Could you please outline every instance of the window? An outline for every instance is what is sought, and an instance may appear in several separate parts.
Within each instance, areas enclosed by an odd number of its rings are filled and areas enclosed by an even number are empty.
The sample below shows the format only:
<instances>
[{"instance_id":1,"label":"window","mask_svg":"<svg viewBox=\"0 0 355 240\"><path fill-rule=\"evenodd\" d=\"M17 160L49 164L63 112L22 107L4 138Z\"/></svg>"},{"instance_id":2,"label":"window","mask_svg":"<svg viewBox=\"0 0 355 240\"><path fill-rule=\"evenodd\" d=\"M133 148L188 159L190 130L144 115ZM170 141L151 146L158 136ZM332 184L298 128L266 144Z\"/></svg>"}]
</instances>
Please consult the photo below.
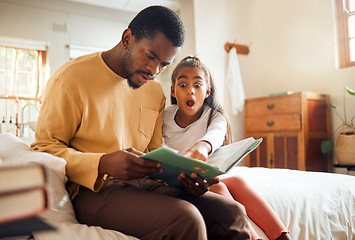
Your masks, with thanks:
<instances>
[{"instance_id":1,"label":"window","mask_svg":"<svg viewBox=\"0 0 355 240\"><path fill-rule=\"evenodd\" d=\"M338 34L339 54L340 60L340 67L343 68L353 66L355 66L355 0L337 0L337 12Z\"/></svg>"},{"instance_id":2,"label":"window","mask_svg":"<svg viewBox=\"0 0 355 240\"><path fill-rule=\"evenodd\" d=\"M40 74L42 62L43 51L29 50L17 48L7 47L0 47L0 95L5 96L27 97L30 98L38 98L41 94L40 90L44 83L40 81Z\"/></svg>"},{"instance_id":3,"label":"window","mask_svg":"<svg viewBox=\"0 0 355 240\"><path fill-rule=\"evenodd\" d=\"M1 46L0 44L0 113L1 121L8 123L7 130L19 136L26 136L30 137L34 133L31 129L31 123L36 121L39 109L39 105L43 94L45 82L44 81L44 72L46 61L46 51L40 50L25 49L17 47ZM12 124L10 126L10 120Z\"/></svg>"}]
</instances>

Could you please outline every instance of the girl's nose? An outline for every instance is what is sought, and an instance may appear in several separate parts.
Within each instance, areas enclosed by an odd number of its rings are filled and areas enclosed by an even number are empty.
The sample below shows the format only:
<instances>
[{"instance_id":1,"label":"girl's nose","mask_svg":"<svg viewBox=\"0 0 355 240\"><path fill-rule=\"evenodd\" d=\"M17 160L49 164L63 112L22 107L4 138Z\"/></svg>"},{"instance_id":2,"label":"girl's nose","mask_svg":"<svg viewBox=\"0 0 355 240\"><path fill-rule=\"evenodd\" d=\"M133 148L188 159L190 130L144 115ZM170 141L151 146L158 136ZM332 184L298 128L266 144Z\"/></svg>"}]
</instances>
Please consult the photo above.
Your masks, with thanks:
<instances>
[{"instance_id":1,"label":"girl's nose","mask_svg":"<svg viewBox=\"0 0 355 240\"><path fill-rule=\"evenodd\" d=\"M192 87L187 87L187 94L194 94L195 93L195 89Z\"/></svg>"}]
</instances>

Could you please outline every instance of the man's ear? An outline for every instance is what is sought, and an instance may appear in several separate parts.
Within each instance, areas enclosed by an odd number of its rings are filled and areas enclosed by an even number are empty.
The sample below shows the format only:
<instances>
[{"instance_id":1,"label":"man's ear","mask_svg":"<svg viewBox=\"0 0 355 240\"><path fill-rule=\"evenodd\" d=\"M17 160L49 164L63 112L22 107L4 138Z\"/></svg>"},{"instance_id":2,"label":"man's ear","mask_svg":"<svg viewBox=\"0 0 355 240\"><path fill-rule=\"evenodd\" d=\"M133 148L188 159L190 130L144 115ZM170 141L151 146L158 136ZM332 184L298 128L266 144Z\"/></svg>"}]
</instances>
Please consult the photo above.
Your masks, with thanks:
<instances>
[{"instance_id":1,"label":"man's ear","mask_svg":"<svg viewBox=\"0 0 355 240\"><path fill-rule=\"evenodd\" d=\"M172 95L175 99L176 98L175 95L175 89L172 85L171 87L171 93L170 91L171 97Z\"/></svg>"},{"instance_id":2,"label":"man's ear","mask_svg":"<svg viewBox=\"0 0 355 240\"><path fill-rule=\"evenodd\" d=\"M126 29L125 29L122 35L122 37L121 41L124 48L127 49L128 47L128 46L133 39L132 31L128 28Z\"/></svg>"}]
</instances>

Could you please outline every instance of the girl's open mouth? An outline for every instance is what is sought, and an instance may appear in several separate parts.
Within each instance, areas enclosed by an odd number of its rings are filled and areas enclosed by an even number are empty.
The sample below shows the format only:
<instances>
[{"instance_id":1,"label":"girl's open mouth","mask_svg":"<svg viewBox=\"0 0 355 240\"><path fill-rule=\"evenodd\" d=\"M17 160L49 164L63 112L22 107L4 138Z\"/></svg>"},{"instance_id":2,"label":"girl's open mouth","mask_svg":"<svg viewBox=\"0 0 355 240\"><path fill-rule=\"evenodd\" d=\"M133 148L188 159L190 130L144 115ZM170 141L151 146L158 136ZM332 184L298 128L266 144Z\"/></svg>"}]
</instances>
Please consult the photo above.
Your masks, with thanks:
<instances>
[{"instance_id":1,"label":"girl's open mouth","mask_svg":"<svg viewBox=\"0 0 355 240\"><path fill-rule=\"evenodd\" d=\"M188 100L186 103L187 106L192 107L194 105L194 101L192 100Z\"/></svg>"}]
</instances>

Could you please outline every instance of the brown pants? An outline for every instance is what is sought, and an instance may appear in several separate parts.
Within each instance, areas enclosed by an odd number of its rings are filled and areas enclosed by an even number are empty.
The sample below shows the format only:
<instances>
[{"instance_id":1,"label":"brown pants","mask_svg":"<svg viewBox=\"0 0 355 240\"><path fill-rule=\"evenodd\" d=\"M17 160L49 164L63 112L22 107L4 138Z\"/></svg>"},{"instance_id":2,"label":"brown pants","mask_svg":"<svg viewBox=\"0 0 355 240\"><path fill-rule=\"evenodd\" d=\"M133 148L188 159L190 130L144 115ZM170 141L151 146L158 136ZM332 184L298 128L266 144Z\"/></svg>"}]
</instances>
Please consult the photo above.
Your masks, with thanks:
<instances>
[{"instance_id":1,"label":"brown pants","mask_svg":"<svg viewBox=\"0 0 355 240\"><path fill-rule=\"evenodd\" d=\"M235 201L211 192L206 192L203 196L197 197L193 197L181 189L168 187L156 181L146 178L142 178L137 180L127 181L109 180L105 182L101 190L97 194L84 187L81 187L78 195L74 198L73 203L77 218L79 222L91 226L100 226L106 229L116 230L143 239L148 239L157 240L164 239L168 240L173 239L190 240L209 239L250 239L250 236L244 207Z\"/></svg>"}]
</instances>

